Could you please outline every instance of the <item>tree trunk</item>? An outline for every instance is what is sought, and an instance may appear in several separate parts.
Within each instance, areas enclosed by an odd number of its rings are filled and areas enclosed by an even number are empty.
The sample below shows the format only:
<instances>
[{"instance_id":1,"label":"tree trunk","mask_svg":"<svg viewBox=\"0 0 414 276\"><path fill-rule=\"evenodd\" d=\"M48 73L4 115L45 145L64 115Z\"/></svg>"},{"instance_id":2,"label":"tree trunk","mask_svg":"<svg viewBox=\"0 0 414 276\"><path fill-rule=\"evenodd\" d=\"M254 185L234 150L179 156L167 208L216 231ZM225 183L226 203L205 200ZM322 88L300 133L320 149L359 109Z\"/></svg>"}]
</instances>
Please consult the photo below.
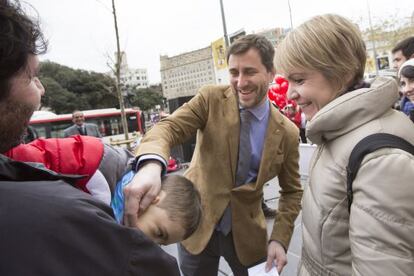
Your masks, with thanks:
<instances>
[{"instance_id":1,"label":"tree trunk","mask_svg":"<svg viewBox=\"0 0 414 276\"><path fill-rule=\"evenodd\" d=\"M119 35L117 23L117 20L115 4L115 0L112 0L112 7L114 19L114 23L116 36L117 48L117 54L115 66L116 86L116 90L118 97L119 102L121 111L121 118L125 136L125 140L129 140L128 128L125 110L124 104L124 100L120 87L120 74L121 60L121 55L119 39Z\"/></svg>"}]
</instances>

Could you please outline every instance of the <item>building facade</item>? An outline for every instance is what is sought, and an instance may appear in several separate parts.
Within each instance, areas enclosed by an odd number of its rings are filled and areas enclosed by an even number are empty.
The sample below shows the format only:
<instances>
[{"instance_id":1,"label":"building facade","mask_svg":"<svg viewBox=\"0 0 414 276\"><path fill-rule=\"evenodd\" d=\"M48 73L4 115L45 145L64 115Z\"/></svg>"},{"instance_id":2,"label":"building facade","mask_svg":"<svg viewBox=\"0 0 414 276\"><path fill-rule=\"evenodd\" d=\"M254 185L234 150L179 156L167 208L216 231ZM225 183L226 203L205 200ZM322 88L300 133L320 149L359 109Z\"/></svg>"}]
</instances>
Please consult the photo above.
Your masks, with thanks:
<instances>
[{"instance_id":1,"label":"building facade","mask_svg":"<svg viewBox=\"0 0 414 276\"><path fill-rule=\"evenodd\" d=\"M149 87L149 82L147 69L143 68L135 69L129 67L127 61L127 57L126 53L123 51L121 52L120 75L120 81L123 89L135 88L139 89L141 88L145 88ZM113 73L114 72L110 72L111 77L115 77ZM116 61L117 54L116 52L115 55L115 59Z\"/></svg>"},{"instance_id":2,"label":"building facade","mask_svg":"<svg viewBox=\"0 0 414 276\"><path fill-rule=\"evenodd\" d=\"M125 72L121 72L121 83L126 87L130 87L130 88L134 87L139 89L141 88L145 88L149 87L148 76L147 69L132 69L128 68Z\"/></svg>"},{"instance_id":3,"label":"building facade","mask_svg":"<svg viewBox=\"0 0 414 276\"><path fill-rule=\"evenodd\" d=\"M289 28L272 28L270 29L264 29L253 32L256 34L261 35L267 38L276 49L277 46L285 37L290 30Z\"/></svg>"},{"instance_id":4,"label":"building facade","mask_svg":"<svg viewBox=\"0 0 414 276\"><path fill-rule=\"evenodd\" d=\"M164 97L168 100L184 97L193 96L196 94L200 87L209 84L216 84L214 65L211 46L209 46L204 48L185 53L175 56L169 57L165 55L160 56L161 74L161 81Z\"/></svg>"}]
</instances>

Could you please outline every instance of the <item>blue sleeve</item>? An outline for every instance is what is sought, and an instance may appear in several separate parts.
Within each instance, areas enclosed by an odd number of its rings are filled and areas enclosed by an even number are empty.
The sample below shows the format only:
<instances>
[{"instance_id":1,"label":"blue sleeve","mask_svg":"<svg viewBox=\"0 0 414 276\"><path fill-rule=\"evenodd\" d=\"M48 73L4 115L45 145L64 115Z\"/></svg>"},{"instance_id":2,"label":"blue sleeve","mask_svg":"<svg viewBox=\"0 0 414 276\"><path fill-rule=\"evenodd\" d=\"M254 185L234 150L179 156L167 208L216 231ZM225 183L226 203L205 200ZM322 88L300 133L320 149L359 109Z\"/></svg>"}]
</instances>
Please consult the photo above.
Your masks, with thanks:
<instances>
[{"instance_id":1,"label":"blue sleeve","mask_svg":"<svg viewBox=\"0 0 414 276\"><path fill-rule=\"evenodd\" d=\"M122 224L124 209L124 197L123 190L125 186L129 184L132 180L135 174L134 170L129 170L131 171L126 172L117 183L115 188L114 195L111 202L111 206L113 210L115 217L116 221L120 224Z\"/></svg>"}]
</instances>

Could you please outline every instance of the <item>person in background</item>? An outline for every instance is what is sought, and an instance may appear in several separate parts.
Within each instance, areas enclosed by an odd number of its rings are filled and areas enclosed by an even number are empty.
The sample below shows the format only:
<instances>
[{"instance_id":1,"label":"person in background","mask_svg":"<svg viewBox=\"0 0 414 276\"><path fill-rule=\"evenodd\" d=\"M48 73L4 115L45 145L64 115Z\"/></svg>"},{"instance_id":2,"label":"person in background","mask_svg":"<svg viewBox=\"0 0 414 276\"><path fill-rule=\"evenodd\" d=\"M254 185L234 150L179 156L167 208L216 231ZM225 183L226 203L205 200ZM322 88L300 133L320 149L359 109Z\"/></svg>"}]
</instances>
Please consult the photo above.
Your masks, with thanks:
<instances>
[{"instance_id":1,"label":"person in background","mask_svg":"<svg viewBox=\"0 0 414 276\"><path fill-rule=\"evenodd\" d=\"M195 184L200 192L203 206L203 216L200 225L193 235L179 245L179 259L182 272L186 275L217 275L220 256L225 258L235 275L246 276L248 267L258 262L267 260L268 270L275 264L280 273L287 261L286 253L294 227L294 222L299 212L302 193L299 172L299 130L290 120L281 114L267 99L268 87L274 76L273 58L275 49L267 39L259 35L247 35L235 41L228 50L227 56L231 85L202 87L198 94L168 117L156 124L143 138L136 152L138 160L138 171L131 184L125 187L125 222L129 225L136 225L136 214L140 208L144 209L160 189L161 175L165 170L171 147L185 141L197 133L197 141L193 158L185 176ZM265 217L261 207L264 184L277 176L281 188L277 214L269 240L267 234Z\"/></svg>"},{"instance_id":2,"label":"person in background","mask_svg":"<svg viewBox=\"0 0 414 276\"><path fill-rule=\"evenodd\" d=\"M414 171L414 156L402 150L393 148L384 148L366 155L353 182L353 201L349 213L347 195L347 166L351 151L360 140L374 133L389 133L414 143L414 129L409 119L402 113L391 108L398 95L398 86L393 78L377 77L370 86L362 81L366 62L366 48L360 32L355 24L340 15L327 14L313 17L289 33L276 49L275 62L278 72L287 77L289 81L288 97L296 101L306 116L307 122L306 130L307 136L317 147L310 165L309 182L305 190L302 203L302 253L298 272L299 276L342 275L374 276L379 275L411 275L414 270L414 191L413 187Z\"/></svg>"},{"instance_id":3,"label":"person in background","mask_svg":"<svg viewBox=\"0 0 414 276\"><path fill-rule=\"evenodd\" d=\"M414 65L414 59L410 59L403 63L398 73L399 78L400 82L400 88L403 95L403 98L401 102L401 111L405 113L414 123Z\"/></svg>"},{"instance_id":4,"label":"person in background","mask_svg":"<svg viewBox=\"0 0 414 276\"><path fill-rule=\"evenodd\" d=\"M397 71L398 72L402 64L406 61L410 59L414 58L414 36L411 36L397 43L397 45L391 50L393 57L393 66Z\"/></svg>"},{"instance_id":5,"label":"person in background","mask_svg":"<svg viewBox=\"0 0 414 276\"><path fill-rule=\"evenodd\" d=\"M72 120L74 124L64 130L64 137L68 137L70 136L79 134L80 135L86 135L101 138L102 136L97 125L92 123L85 123L85 118L83 112L78 110L75 110L72 114Z\"/></svg>"},{"instance_id":6,"label":"person in background","mask_svg":"<svg viewBox=\"0 0 414 276\"><path fill-rule=\"evenodd\" d=\"M0 259L0 275L41 275L45 276L64 275L180 275L175 259L166 253L157 245L138 230L122 226L117 223L109 206L72 186L79 176L63 175L47 169L38 163L22 162L12 160L0 153L0 220L1 226L0 235L0 243L4 249ZM26 15L18 1L0 0L0 152L5 152L19 144L32 114L40 105L40 100L45 91L37 76L39 64L38 55L46 51L46 44L37 22Z\"/></svg>"},{"instance_id":7,"label":"person in background","mask_svg":"<svg viewBox=\"0 0 414 276\"><path fill-rule=\"evenodd\" d=\"M398 74L402 64L406 61L414 58L414 35L401 41L392 49L393 61L393 66L396 70ZM395 103L396 108L402 111L407 114L410 114L412 110L414 113L414 107L412 107L410 103L406 105L406 103L410 102L403 93L404 92L400 91L400 99ZM403 111L405 105L405 111Z\"/></svg>"},{"instance_id":8,"label":"person in background","mask_svg":"<svg viewBox=\"0 0 414 276\"><path fill-rule=\"evenodd\" d=\"M306 117L304 113L302 112L301 111L301 115L300 132L301 142L306 144L308 143L306 135Z\"/></svg>"}]
</instances>

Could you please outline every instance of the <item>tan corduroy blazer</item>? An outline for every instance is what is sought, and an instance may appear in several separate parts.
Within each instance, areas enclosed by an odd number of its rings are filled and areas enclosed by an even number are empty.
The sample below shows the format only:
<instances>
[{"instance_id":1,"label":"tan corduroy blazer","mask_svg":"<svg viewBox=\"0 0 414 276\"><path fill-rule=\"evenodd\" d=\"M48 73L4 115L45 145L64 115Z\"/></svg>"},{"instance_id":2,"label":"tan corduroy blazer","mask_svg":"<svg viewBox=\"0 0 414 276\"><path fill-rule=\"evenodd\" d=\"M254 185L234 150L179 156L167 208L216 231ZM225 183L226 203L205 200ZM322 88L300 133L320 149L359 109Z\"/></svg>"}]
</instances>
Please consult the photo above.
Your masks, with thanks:
<instances>
[{"instance_id":1,"label":"tan corduroy blazer","mask_svg":"<svg viewBox=\"0 0 414 276\"><path fill-rule=\"evenodd\" d=\"M194 182L200 192L204 211L201 224L195 233L182 243L191 254L199 254L206 246L214 230L226 207L230 202L232 210L232 231L236 252L241 263L247 266L254 263L266 256L267 246L266 222L261 207L261 200L263 192L263 184L278 175L281 188L279 204L279 210L270 239L280 241L287 249L294 226L294 221L300 210L300 202L302 194L298 164L299 155L298 150L298 128L272 106L257 181L235 188L235 178L238 154L240 123L237 99L229 86L206 86L191 100L152 128L145 136L136 152L137 156L148 154L157 154L168 160L170 153L170 148L185 141L197 132L197 141L191 164L185 176Z\"/></svg>"}]
</instances>

